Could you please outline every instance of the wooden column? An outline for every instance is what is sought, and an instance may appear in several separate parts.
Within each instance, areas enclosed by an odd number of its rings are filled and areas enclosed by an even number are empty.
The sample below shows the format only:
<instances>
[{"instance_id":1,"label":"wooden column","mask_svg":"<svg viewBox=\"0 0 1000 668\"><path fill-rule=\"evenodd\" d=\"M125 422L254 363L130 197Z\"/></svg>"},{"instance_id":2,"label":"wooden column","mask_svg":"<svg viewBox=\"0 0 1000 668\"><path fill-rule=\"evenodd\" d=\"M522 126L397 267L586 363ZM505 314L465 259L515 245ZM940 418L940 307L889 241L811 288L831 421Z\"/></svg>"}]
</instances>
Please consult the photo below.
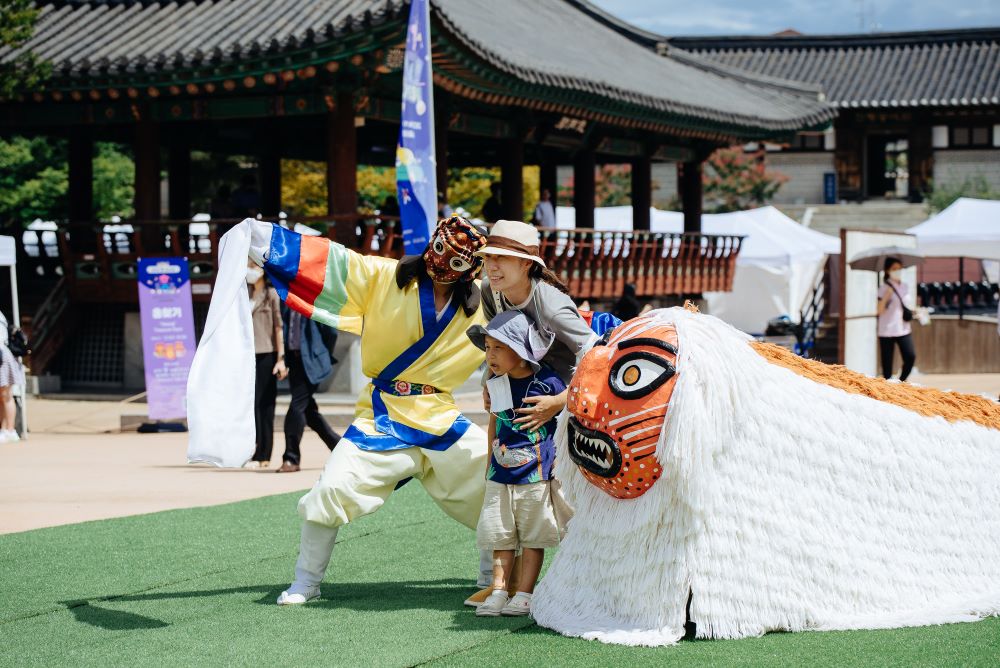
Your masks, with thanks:
<instances>
[{"instance_id":1,"label":"wooden column","mask_svg":"<svg viewBox=\"0 0 1000 668\"><path fill-rule=\"evenodd\" d=\"M584 147L576 155L574 159L574 185L573 204L575 208L575 224L577 228L593 228L595 217L595 170L596 164L594 151Z\"/></svg>"},{"instance_id":2,"label":"wooden column","mask_svg":"<svg viewBox=\"0 0 1000 668\"><path fill-rule=\"evenodd\" d=\"M357 140L354 119L353 96L350 91L341 91L336 94L335 108L327 115L327 167L328 213L332 215L357 216ZM336 240L351 249L359 247L356 229L357 222L353 217L336 221Z\"/></svg>"},{"instance_id":3,"label":"wooden column","mask_svg":"<svg viewBox=\"0 0 1000 668\"><path fill-rule=\"evenodd\" d=\"M522 138L519 137L504 141L501 153L502 158L501 171L501 205L504 218L509 220L522 221L524 217L523 176L524 144Z\"/></svg>"},{"instance_id":4,"label":"wooden column","mask_svg":"<svg viewBox=\"0 0 1000 668\"><path fill-rule=\"evenodd\" d=\"M702 164L700 160L678 163L678 190L683 205L684 223L684 232L701 233L701 225L703 189L702 184Z\"/></svg>"},{"instance_id":5,"label":"wooden column","mask_svg":"<svg viewBox=\"0 0 1000 668\"><path fill-rule=\"evenodd\" d=\"M135 217L140 220L154 220L160 218L160 163L159 130L157 122L149 120L140 120L136 125L134 146L135 162Z\"/></svg>"},{"instance_id":6,"label":"wooden column","mask_svg":"<svg viewBox=\"0 0 1000 668\"><path fill-rule=\"evenodd\" d=\"M168 158L168 219L177 220L191 218L191 160L190 147L184 139L172 139L170 143Z\"/></svg>"},{"instance_id":7,"label":"wooden column","mask_svg":"<svg viewBox=\"0 0 1000 668\"><path fill-rule=\"evenodd\" d=\"M933 174L933 161L932 130L929 123L918 123L911 126L908 138L908 167L909 171L908 188L908 198L910 202L921 202L925 193L930 190L930 184Z\"/></svg>"},{"instance_id":8,"label":"wooden column","mask_svg":"<svg viewBox=\"0 0 1000 668\"><path fill-rule=\"evenodd\" d=\"M652 189L651 184L651 161L648 155L636 158L632 163L631 178L631 198L633 210L633 230L650 230L650 213Z\"/></svg>"},{"instance_id":9,"label":"wooden column","mask_svg":"<svg viewBox=\"0 0 1000 668\"><path fill-rule=\"evenodd\" d=\"M269 152L259 158L259 176L261 187L261 213L263 217L276 220L281 209L281 157L275 152Z\"/></svg>"},{"instance_id":10,"label":"wooden column","mask_svg":"<svg viewBox=\"0 0 1000 668\"><path fill-rule=\"evenodd\" d=\"M160 177L161 166L158 123L147 119L137 121L135 132L134 150L135 164L135 218L140 221L159 220L161 216ZM143 226L140 233L141 247L137 250L145 255L161 255L166 251L165 240L165 231L155 226Z\"/></svg>"},{"instance_id":11,"label":"wooden column","mask_svg":"<svg viewBox=\"0 0 1000 668\"><path fill-rule=\"evenodd\" d=\"M93 217L93 140L89 129L81 129L74 132L69 138L68 151L68 202L69 208L68 213L70 221L90 221Z\"/></svg>"},{"instance_id":12,"label":"wooden column","mask_svg":"<svg viewBox=\"0 0 1000 668\"><path fill-rule=\"evenodd\" d=\"M96 250L97 240L96 233L89 224L94 218L93 201L93 140L89 128L83 128L75 131L69 138L68 151L68 215L70 223L69 244L72 250L83 253L91 253ZM80 225L73 225L74 222L84 223Z\"/></svg>"}]
</instances>

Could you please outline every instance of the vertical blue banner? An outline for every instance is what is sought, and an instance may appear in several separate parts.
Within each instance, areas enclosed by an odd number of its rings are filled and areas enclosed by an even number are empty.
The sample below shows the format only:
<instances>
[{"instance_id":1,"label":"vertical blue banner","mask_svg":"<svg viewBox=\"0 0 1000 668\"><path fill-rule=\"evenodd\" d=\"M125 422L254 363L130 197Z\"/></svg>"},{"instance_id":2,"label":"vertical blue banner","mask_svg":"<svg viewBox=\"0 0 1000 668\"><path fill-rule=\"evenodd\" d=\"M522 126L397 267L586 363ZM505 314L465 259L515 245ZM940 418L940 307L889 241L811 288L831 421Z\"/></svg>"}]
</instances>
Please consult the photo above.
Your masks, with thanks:
<instances>
[{"instance_id":1,"label":"vertical blue banner","mask_svg":"<svg viewBox=\"0 0 1000 668\"><path fill-rule=\"evenodd\" d=\"M433 93L429 4L429 0L411 0L403 73L402 105L401 122L396 155L397 194L400 212L405 254L420 254L428 242L431 230L436 225L437 197Z\"/></svg>"}]
</instances>

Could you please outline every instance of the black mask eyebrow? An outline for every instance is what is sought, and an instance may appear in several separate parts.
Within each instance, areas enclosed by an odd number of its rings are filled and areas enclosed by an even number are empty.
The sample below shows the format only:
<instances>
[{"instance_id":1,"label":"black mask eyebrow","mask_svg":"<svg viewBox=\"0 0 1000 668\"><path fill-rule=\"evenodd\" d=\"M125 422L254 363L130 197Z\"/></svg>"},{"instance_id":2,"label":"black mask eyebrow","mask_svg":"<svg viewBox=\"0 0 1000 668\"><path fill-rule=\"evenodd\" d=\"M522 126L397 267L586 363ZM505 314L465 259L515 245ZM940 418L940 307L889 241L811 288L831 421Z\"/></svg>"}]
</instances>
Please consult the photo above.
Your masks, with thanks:
<instances>
[{"instance_id":1,"label":"black mask eyebrow","mask_svg":"<svg viewBox=\"0 0 1000 668\"><path fill-rule=\"evenodd\" d=\"M669 343L659 339L651 338L637 338L624 341L618 344L618 350L622 350L639 346L650 346L662 349L669 353L676 355L677 351L676 347Z\"/></svg>"},{"instance_id":2,"label":"black mask eyebrow","mask_svg":"<svg viewBox=\"0 0 1000 668\"><path fill-rule=\"evenodd\" d=\"M615 328L613 328L604 332L604 333L594 344L594 346L606 346L615 330Z\"/></svg>"}]
</instances>

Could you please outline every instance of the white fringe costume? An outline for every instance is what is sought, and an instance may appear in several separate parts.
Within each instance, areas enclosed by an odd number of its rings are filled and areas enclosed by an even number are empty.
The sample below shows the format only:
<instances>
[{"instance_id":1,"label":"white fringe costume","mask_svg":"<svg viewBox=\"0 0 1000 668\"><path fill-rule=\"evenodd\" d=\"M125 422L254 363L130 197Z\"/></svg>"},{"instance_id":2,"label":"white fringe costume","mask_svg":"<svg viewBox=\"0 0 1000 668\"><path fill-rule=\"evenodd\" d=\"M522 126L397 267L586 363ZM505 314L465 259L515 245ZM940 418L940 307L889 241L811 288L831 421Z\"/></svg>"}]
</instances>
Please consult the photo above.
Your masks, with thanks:
<instances>
[{"instance_id":1,"label":"white fringe costume","mask_svg":"<svg viewBox=\"0 0 1000 668\"><path fill-rule=\"evenodd\" d=\"M532 613L539 624L567 635L626 645L668 645L682 638L690 592L690 616L700 638L741 638L778 630L874 629L971 621L1000 613L1000 432L969 422L953 423L814 382L765 360L752 349L746 336L715 318L675 308L655 312L659 322L675 324L679 340L678 377L656 453L665 475L637 500L616 500L588 482L568 455L565 413L557 433L557 475L576 510L567 535L533 598Z\"/></svg>"}]
</instances>

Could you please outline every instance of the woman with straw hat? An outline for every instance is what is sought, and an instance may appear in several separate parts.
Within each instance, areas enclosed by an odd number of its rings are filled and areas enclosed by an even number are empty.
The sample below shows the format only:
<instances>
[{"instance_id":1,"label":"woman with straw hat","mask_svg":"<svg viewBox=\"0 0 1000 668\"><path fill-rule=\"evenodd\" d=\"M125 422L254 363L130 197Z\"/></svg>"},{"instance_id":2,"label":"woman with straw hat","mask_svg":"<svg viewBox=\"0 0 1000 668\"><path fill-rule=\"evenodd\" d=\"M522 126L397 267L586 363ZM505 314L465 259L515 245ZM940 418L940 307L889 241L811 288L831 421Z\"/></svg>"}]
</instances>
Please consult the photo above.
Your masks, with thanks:
<instances>
[{"instance_id":1,"label":"woman with straw hat","mask_svg":"<svg viewBox=\"0 0 1000 668\"><path fill-rule=\"evenodd\" d=\"M554 370L568 386L578 359L597 341L597 336L581 315L563 283L545 264L539 253L540 247L538 230L533 226L519 221L500 220L495 223L484 247L476 253L484 258L484 277L482 281L482 308L488 322L498 313L507 310L518 310L527 316L552 345L542 361ZM566 391L558 395L533 397L528 401L534 405L519 410L523 416L516 421L525 431L534 431L560 412L566 405Z\"/></svg>"}]
</instances>

